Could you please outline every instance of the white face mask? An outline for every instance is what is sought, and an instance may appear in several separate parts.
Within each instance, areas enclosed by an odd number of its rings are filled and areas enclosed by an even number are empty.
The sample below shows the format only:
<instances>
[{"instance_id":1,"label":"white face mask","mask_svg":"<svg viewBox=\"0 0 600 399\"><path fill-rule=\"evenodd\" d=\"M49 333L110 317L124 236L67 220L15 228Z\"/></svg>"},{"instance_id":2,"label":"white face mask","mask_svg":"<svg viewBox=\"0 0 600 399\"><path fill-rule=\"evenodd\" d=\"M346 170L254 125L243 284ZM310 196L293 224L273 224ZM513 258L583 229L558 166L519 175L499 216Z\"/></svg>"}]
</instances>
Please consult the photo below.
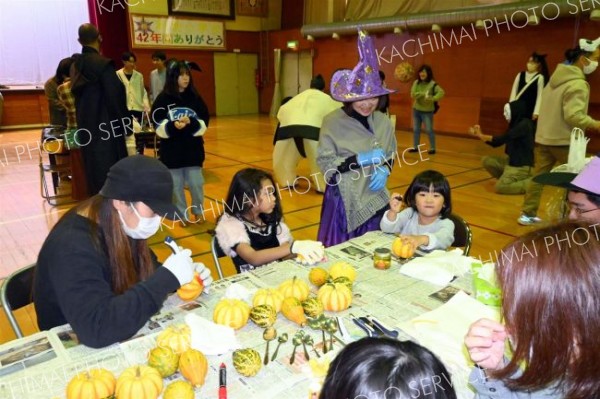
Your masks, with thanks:
<instances>
[{"instance_id":1,"label":"white face mask","mask_svg":"<svg viewBox=\"0 0 600 399\"><path fill-rule=\"evenodd\" d=\"M590 60L586 57L590 64L583 66L583 70L584 74L588 75L592 73L597 69L598 65L598 61L594 61Z\"/></svg>"},{"instance_id":2,"label":"white face mask","mask_svg":"<svg viewBox=\"0 0 600 399\"><path fill-rule=\"evenodd\" d=\"M134 228L130 228L126 223L120 211L118 209L117 211L119 215L123 229L128 236L134 239L146 239L150 237L156 233L160 227L161 222L161 218L158 214L152 217L142 217L138 212L131 202L130 205L139 220L137 226Z\"/></svg>"}]
</instances>

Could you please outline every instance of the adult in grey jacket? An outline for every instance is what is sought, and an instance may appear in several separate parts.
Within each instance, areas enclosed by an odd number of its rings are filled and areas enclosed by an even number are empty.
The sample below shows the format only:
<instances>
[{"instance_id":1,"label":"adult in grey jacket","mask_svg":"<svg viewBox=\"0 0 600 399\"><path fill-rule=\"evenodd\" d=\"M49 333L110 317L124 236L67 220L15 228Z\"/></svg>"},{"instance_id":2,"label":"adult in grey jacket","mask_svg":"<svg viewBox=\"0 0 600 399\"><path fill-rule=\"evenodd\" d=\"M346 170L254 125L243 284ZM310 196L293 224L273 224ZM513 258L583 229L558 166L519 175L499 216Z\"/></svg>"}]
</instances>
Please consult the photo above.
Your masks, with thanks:
<instances>
[{"instance_id":1,"label":"adult in grey jacket","mask_svg":"<svg viewBox=\"0 0 600 399\"><path fill-rule=\"evenodd\" d=\"M569 221L528 233L507 246L498 258L496 273L499 285L503 292L502 313L504 324L484 318L472 324L465 338L465 343L472 361L481 369L474 372L470 381L477 392L478 398L600 398L600 346L597 341L600 334L600 252L597 225L583 222ZM505 357L507 343L512 354L510 358Z\"/></svg>"}]
</instances>

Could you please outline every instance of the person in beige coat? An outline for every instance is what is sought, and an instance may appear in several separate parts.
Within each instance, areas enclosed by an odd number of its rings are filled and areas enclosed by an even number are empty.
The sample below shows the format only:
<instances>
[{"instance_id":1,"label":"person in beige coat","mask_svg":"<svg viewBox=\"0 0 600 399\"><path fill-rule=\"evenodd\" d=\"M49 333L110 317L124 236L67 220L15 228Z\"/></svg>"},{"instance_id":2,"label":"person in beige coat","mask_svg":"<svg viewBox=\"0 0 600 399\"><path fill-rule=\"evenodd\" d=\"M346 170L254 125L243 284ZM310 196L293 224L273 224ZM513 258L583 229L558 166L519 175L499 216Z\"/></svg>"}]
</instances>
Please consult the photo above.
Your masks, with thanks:
<instances>
[{"instance_id":1,"label":"person in beige coat","mask_svg":"<svg viewBox=\"0 0 600 399\"><path fill-rule=\"evenodd\" d=\"M132 116L138 123L133 123L132 130L135 132L139 132L144 121L143 120L150 110L150 104L147 92L144 83L144 79L142 74L135 70L137 57L131 52L125 52L122 56L124 67L120 69L116 72L117 76L124 86L126 93L127 108ZM134 136L131 135L126 138L126 142L128 155L133 155L136 153L136 144ZM143 147L137 149L137 153L143 153Z\"/></svg>"},{"instance_id":2,"label":"person in beige coat","mask_svg":"<svg viewBox=\"0 0 600 399\"><path fill-rule=\"evenodd\" d=\"M600 38L593 41L580 38L578 46L565 52L566 62L557 66L542 94L542 100L536 133L534 156L535 162L532 176L548 172L555 166L567 162L572 128L600 130L600 121L594 119L588 115L588 108L590 88L585 76L592 73L596 70L600 56ZM532 225L542 221L537 215L543 186L532 180L527 188L521 214L517 222L522 225Z\"/></svg>"}]
</instances>

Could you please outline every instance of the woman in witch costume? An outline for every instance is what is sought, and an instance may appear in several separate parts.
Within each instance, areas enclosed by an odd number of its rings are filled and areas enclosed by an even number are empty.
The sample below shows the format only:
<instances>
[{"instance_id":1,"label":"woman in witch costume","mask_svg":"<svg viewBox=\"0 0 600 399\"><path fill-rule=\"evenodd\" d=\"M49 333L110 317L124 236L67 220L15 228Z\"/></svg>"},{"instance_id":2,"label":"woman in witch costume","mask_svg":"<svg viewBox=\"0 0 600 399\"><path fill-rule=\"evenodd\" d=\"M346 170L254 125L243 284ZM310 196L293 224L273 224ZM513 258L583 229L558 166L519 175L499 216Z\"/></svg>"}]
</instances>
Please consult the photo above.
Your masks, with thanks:
<instances>
[{"instance_id":1,"label":"woman in witch costume","mask_svg":"<svg viewBox=\"0 0 600 399\"><path fill-rule=\"evenodd\" d=\"M397 145L394 130L387 116L378 110L379 104L384 96L395 91L384 88L379 76L378 66L372 40L368 35L359 30L358 37L359 62L353 70L345 69L337 71L332 77L331 86L331 94L334 99L344 103L343 107L328 114L323 120L320 133L317 161L325 179L326 187L323 201L318 239L326 246L335 245L373 230L378 230L380 221L388 205L389 199L386 183L391 171L393 158Z\"/></svg>"}]
</instances>

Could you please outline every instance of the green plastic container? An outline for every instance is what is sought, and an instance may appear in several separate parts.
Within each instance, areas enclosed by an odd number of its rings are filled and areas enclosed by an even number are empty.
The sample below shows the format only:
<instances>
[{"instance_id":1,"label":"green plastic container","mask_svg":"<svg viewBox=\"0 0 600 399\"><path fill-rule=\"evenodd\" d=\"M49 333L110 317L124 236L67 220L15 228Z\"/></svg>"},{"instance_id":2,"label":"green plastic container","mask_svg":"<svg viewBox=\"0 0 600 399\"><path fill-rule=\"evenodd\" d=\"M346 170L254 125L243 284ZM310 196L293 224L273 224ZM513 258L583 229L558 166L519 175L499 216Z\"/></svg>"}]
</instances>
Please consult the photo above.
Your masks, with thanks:
<instances>
[{"instance_id":1,"label":"green plastic container","mask_svg":"<svg viewBox=\"0 0 600 399\"><path fill-rule=\"evenodd\" d=\"M483 265L480 263L472 263L471 268L473 279L474 295L477 300L484 304L497 307L500 307L502 302L502 290L497 286L495 281L489 281L479 277L479 273Z\"/></svg>"}]
</instances>

